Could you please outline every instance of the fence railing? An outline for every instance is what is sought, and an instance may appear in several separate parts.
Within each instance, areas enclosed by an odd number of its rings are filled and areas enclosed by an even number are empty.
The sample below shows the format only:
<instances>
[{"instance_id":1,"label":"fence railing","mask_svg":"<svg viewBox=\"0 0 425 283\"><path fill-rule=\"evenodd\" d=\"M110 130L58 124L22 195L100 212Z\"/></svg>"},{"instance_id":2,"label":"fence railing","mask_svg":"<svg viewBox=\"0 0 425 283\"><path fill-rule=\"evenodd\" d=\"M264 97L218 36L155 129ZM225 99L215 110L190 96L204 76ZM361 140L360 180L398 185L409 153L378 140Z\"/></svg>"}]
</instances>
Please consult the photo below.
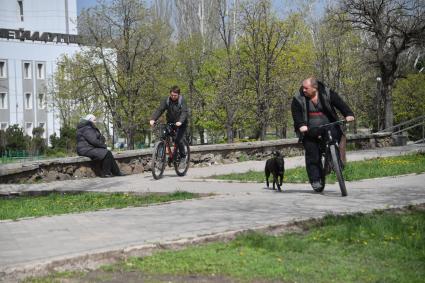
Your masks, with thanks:
<instances>
[{"instance_id":1,"label":"fence railing","mask_svg":"<svg viewBox=\"0 0 425 283\"><path fill-rule=\"evenodd\" d=\"M21 162L37 160L44 159L43 155L38 154L38 152L34 153L30 153L29 151L25 150L6 150L0 154L0 161L2 164L7 163Z\"/></svg>"},{"instance_id":2,"label":"fence railing","mask_svg":"<svg viewBox=\"0 0 425 283\"><path fill-rule=\"evenodd\" d=\"M425 142L425 115L423 115L398 124L388 128L378 131L378 133L383 132L390 132L394 135L396 136L401 135L408 135L410 139L411 138L414 143L421 143ZM415 129L416 128L420 131L418 132L413 133L415 134L406 134L410 131L410 133L412 132L411 130Z\"/></svg>"}]
</instances>

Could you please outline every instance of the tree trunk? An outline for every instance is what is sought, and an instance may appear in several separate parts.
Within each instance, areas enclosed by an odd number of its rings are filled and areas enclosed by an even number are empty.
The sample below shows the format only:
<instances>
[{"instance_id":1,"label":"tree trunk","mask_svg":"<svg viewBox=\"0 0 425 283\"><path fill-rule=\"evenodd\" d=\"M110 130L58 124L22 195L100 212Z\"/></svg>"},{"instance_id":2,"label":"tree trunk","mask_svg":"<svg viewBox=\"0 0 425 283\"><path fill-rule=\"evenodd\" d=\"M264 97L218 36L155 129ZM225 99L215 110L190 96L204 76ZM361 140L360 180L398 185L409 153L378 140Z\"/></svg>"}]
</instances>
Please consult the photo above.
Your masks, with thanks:
<instances>
[{"instance_id":1,"label":"tree trunk","mask_svg":"<svg viewBox=\"0 0 425 283\"><path fill-rule=\"evenodd\" d=\"M389 78L383 78L381 92L381 96L383 104L383 118L382 116L383 123L382 128L387 129L393 126L393 107L391 90L391 86L392 86L394 82Z\"/></svg>"},{"instance_id":2,"label":"tree trunk","mask_svg":"<svg viewBox=\"0 0 425 283\"><path fill-rule=\"evenodd\" d=\"M233 131L233 127L229 124L231 123L227 123L226 125L226 129L227 143L233 143L234 141Z\"/></svg>"},{"instance_id":3,"label":"tree trunk","mask_svg":"<svg viewBox=\"0 0 425 283\"><path fill-rule=\"evenodd\" d=\"M260 140L263 141L265 140L266 136L267 127L267 123L264 121L263 120L261 124L260 135Z\"/></svg>"},{"instance_id":4,"label":"tree trunk","mask_svg":"<svg viewBox=\"0 0 425 283\"><path fill-rule=\"evenodd\" d=\"M134 149L134 134L132 129L131 128L126 131L127 143L127 149L132 150Z\"/></svg>"},{"instance_id":5,"label":"tree trunk","mask_svg":"<svg viewBox=\"0 0 425 283\"><path fill-rule=\"evenodd\" d=\"M386 89L386 93L384 103L384 109L385 117L384 115L385 121L385 128L387 129L393 126L393 121L394 117L393 110L393 104L391 90L391 86L389 85L383 88Z\"/></svg>"},{"instance_id":6,"label":"tree trunk","mask_svg":"<svg viewBox=\"0 0 425 283\"><path fill-rule=\"evenodd\" d=\"M200 143L201 145L205 144L204 129L203 127L199 127L198 130L198 131L200 138Z\"/></svg>"}]
</instances>

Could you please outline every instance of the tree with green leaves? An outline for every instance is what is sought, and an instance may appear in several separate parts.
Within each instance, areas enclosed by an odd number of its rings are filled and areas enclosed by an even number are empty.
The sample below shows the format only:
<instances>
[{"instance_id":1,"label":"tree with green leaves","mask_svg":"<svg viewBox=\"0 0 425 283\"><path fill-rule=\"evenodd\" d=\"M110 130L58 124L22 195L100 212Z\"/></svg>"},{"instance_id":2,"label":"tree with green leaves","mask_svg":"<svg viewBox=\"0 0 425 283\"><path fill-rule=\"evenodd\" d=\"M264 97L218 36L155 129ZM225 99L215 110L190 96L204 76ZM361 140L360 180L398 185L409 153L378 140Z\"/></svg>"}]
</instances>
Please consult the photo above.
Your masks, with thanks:
<instances>
[{"instance_id":1,"label":"tree with green leaves","mask_svg":"<svg viewBox=\"0 0 425 283\"><path fill-rule=\"evenodd\" d=\"M339 14L339 21L343 23L349 23L351 27L360 30L364 39L364 45L371 55L365 58L368 63L377 68L377 73L381 80L380 93L379 99L383 102L383 111L384 123L379 128L388 128L392 126L394 115L393 108L392 89L399 75L400 60L402 55L418 45L423 45L425 36L425 2L422 0L340 0Z\"/></svg>"},{"instance_id":2,"label":"tree with green leaves","mask_svg":"<svg viewBox=\"0 0 425 283\"><path fill-rule=\"evenodd\" d=\"M318 78L341 95L356 115L356 121L353 123L355 132L358 121L363 121L363 124L368 125L368 115L376 113L376 111L369 111L371 108L366 106L374 98L376 93L375 74L374 70L364 63L364 51L362 48L361 33L346 23L342 24L334 19L334 15L330 11L322 21L316 23L313 29L313 34L316 58L316 64L318 71ZM375 122L378 120L373 118L370 122Z\"/></svg>"},{"instance_id":3,"label":"tree with green leaves","mask_svg":"<svg viewBox=\"0 0 425 283\"><path fill-rule=\"evenodd\" d=\"M64 55L59 58L56 71L50 79L47 87L51 100L52 106L58 111L62 126L68 127L75 127L79 121L81 117L91 113L98 117L107 115L103 113L105 108L102 98L98 95L99 89L88 73L86 68L83 67L86 60L83 53L78 53L73 56Z\"/></svg>"},{"instance_id":4,"label":"tree with green leaves","mask_svg":"<svg viewBox=\"0 0 425 283\"><path fill-rule=\"evenodd\" d=\"M315 65L315 50L310 29L303 14L299 13L292 13L282 22L289 35L285 46L284 51L278 59L273 74L276 78L277 95L272 100L271 122L276 131L277 136L281 138L287 138L289 128L292 132L292 120L290 107L293 95L299 90L302 80L310 76L316 72Z\"/></svg>"},{"instance_id":5,"label":"tree with green leaves","mask_svg":"<svg viewBox=\"0 0 425 283\"><path fill-rule=\"evenodd\" d=\"M258 0L260 1L246 2L241 6L241 28L243 32L240 38L240 45L247 77L247 83L248 91L253 93L255 97L256 129L255 137L261 140L265 140L267 130L271 117L272 101L280 93L276 73L277 63L284 52L289 35L289 30L285 29L286 26L273 14L272 10L271 1L267 0Z\"/></svg>"},{"instance_id":6,"label":"tree with green leaves","mask_svg":"<svg viewBox=\"0 0 425 283\"><path fill-rule=\"evenodd\" d=\"M79 18L79 31L86 46L84 53L86 60L83 67L88 70L89 75L96 84L99 90L98 95L102 97L112 119L113 125L125 134L129 148L134 148L135 136L146 129L148 118L155 100L155 95L158 91L158 81L159 75L167 62L165 54L171 34L166 25L156 17L146 8L141 0L115 0L111 1L100 1L98 5L82 12Z\"/></svg>"},{"instance_id":7,"label":"tree with green leaves","mask_svg":"<svg viewBox=\"0 0 425 283\"><path fill-rule=\"evenodd\" d=\"M409 74L406 78L398 80L395 87L393 91L395 120L398 123L404 122L408 120L413 119L417 117L425 115L425 74L421 73L417 73L415 74ZM412 131L411 129L410 134L417 138L421 137L423 133L421 129L416 128Z\"/></svg>"},{"instance_id":8,"label":"tree with green leaves","mask_svg":"<svg viewBox=\"0 0 425 283\"><path fill-rule=\"evenodd\" d=\"M220 1L190 0L174 0L176 11L174 20L179 40L176 44L174 55L175 55L177 79L183 82L184 87L187 91L186 96L190 112L189 119L190 133L196 128L199 134L201 144L204 144L204 129L200 120L205 110L205 102L204 93L200 83L202 66L211 54L214 43L218 33L214 28L218 19L217 6Z\"/></svg>"}]
</instances>

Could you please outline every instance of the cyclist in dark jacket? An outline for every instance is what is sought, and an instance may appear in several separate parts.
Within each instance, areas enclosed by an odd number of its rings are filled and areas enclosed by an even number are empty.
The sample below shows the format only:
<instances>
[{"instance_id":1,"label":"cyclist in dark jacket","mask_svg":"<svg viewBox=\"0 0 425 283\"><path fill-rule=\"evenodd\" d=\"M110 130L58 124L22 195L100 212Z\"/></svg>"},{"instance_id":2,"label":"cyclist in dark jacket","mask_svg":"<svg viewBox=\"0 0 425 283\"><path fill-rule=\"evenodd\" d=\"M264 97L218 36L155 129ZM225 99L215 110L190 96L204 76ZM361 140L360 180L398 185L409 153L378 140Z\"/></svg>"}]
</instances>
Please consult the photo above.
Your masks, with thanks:
<instances>
[{"instance_id":1,"label":"cyclist in dark jacket","mask_svg":"<svg viewBox=\"0 0 425 283\"><path fill-rule=\"evenodd\" d=\"M174 123L178 128L176 137L175 141L178 145L180 156L183 159L185 156L185 147L182 141L186 131L188 122L188 108L185 99L181 96L180 92L180 88L177 86L173 86L170 90L170 95L161 101L160 105L152 115L150 121L150 125L153 126L156 120L167 110L166 119L167 123Z\"/></svg>"},{"instance_id":2,"label":"cyclist in dark jacket","mask_svg":"<svg viewBox=\"0 0 425 283\"><path fill-rule=\"evenodd\" d=\"M102 177L123 176L125 175L121 172L111 152L107 148L104 136L100 133L99 129L95 126L96 120L96 116L90 114L83 118L80 122L77 127L77 151L78 155L83 156L89 157L93 160L102 160Z\"/></svg>"},{"instance_id":3,"label":"cyclist in dark jacket","mask_svg":"<svg viewBox=\"0 0 425 283\"><path fill-rule=\"evenodd\" d=\"M303 137L303 144L305 151L305 157L306 167L310 182L314 190L320 191L324 184L321 179L323 167L321 161L320 133L314 130L314 127L337 121L338 117L336 109L340 111L347 121L354 121L354 115L352 111L349 107L337 93L326 87L313 76L304 80L301 88L295 95L292 101L291 109L294 123L295 131L299 137ZM341 127L336 127L332 129L332 136L339 142L343 134Z\"/></svg>"}]
</instances>

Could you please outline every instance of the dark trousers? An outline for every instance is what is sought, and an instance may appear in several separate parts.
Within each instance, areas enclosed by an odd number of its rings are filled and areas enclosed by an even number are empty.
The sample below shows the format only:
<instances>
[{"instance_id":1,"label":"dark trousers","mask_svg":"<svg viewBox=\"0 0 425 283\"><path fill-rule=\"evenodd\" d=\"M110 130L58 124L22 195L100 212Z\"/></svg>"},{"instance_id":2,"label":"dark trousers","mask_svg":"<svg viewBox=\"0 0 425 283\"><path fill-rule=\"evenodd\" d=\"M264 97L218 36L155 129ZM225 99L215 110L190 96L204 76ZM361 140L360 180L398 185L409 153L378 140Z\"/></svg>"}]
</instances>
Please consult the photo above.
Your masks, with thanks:
<instances>
[{"instance_id":1,"label":"dark trousers","mask_svg":"<svg viewBox=\"0 0 425 283\"><path fill-rule=\"evenodd\" d=\"M180 127L177 127L177 132L175 140L176 145L177 144L180 155L180 157L182 157L186 155L186 151L185 146L183 142L187 128L187 123L183 123Z\"/></svg>"},{"instance_id":2,"label":"dark trousers","mask_svg":"<svg viewBox=\"0 0 425 283\"><path fill-rule=\"evenodd\" d=\"M306 168L310 183L321 180L323 175L323 166L321 160L322 153L325 149L324 143L318 134L311 135L307 133L303 139L303 144L305 151L305 158ZM331 132L332 132L332 137L339 142L342 135L340 130L333 128Z\"/></svg>"},{"instance_id":3,"label":"dark trousers","mask_svg":"<svg viewBox=\"0 0 425 283\"><path fill-rule=\"evenodd\" d=\"M111 152L109 150L102 162L102 174L106 175L110 175L110 174L114 175L118 175L121 173L119 168Z\"/></svg>"}]
</instances>

